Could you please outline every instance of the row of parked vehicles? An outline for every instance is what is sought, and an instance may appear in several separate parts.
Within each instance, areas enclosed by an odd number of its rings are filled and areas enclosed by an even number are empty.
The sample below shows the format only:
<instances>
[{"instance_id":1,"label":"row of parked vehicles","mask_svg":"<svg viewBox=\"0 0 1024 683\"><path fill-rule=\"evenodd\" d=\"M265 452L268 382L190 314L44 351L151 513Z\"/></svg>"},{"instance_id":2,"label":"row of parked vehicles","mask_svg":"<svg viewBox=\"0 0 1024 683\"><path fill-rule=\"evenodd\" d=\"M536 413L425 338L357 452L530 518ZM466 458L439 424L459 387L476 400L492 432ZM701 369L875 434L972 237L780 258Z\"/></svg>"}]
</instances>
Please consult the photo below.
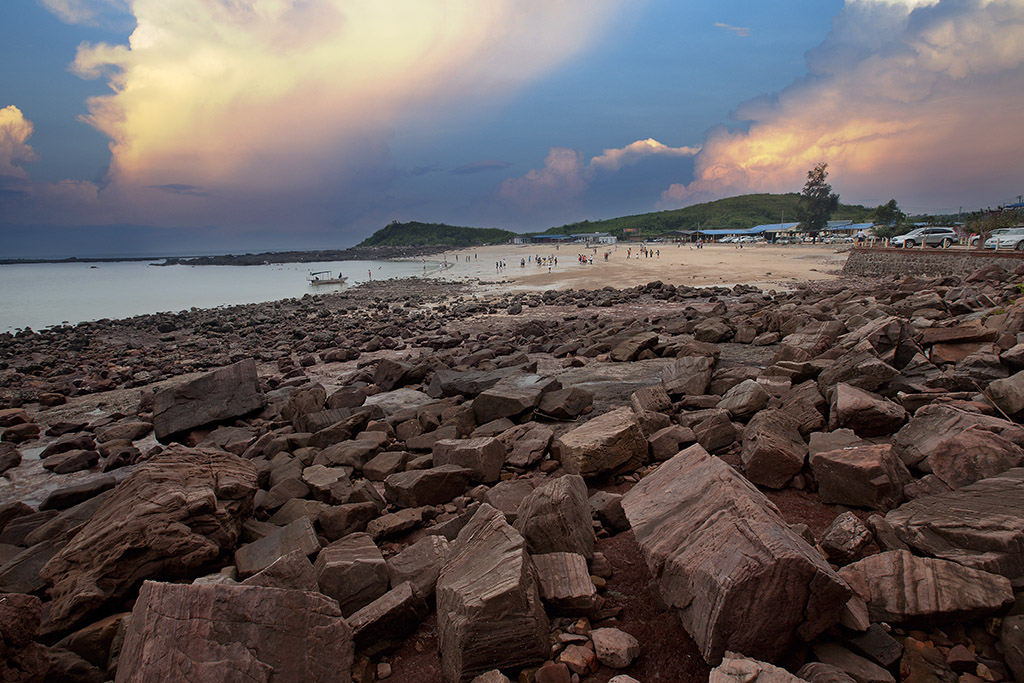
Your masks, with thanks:
<instances>
[{"instance_id":1,"label":"row of parked vehicles","mask_svg":"<svg viewBox=\"0 0 1024 683\"><path fill-rule=\"evenodd\" d=\"M959 236L952 228L944 227L921 227L902 235L891 238L889 242L891 246L911 248L923 245L935 248L948 248L954 244L959 243ZM999 229L993 231L983 245L985 249L1013 250L1024 251L1024 226L1018 227ZM970 247L976 247L981 236L971 236Z\"/></svg>"}]
</instances>

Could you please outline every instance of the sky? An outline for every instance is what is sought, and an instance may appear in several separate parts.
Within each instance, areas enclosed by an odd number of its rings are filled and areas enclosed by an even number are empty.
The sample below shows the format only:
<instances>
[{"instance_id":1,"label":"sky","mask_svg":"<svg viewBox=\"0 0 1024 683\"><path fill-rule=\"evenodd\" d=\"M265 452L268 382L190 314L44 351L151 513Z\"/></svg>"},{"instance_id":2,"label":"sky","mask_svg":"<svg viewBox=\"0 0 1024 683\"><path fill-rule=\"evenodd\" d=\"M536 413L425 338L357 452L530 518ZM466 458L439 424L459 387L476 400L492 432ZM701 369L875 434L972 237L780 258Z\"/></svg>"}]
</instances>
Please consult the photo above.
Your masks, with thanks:
<instances>
[{"instance_id":1,"label":"sky","mask_svg":"<svg viewBox=\"0 0 1024 683\"><path fill-rule=\"evenodd\" d=\"M907 213L954 213L1016 202L1024 183L1024 0L525 0L8 0L0 9L0 257L203 253L347 247L392 221L419 221L531 231L574 222L656 211L752 192L798 192L815 163L828 162L829 180L844 202L875 206L894 198Z\"/></svg>"}]
</instances>

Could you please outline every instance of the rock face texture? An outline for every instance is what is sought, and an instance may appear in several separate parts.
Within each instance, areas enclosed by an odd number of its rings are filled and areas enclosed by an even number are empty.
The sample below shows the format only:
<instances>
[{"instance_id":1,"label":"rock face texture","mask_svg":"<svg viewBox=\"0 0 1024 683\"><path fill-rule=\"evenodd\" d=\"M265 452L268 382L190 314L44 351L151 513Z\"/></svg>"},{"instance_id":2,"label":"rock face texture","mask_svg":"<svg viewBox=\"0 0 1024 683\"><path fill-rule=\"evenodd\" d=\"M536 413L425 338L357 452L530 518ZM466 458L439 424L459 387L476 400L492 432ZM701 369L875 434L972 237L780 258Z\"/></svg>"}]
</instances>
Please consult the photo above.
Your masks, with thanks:
<instances>
[{"instance_id":1,"label":"rock face texture","mask_svg":"<svg viewBox=\"0 0 1024 683\"><path fill-rule=\"evenodd\" d=\"M176 434L211 423L241 416L263 407L265 399L258 385L255 360L247 359L204 375L192 381L155 393L153 411L154 429L157 439L163 441Z\"/></svg>"},{"instance_id":2,"label":"rock face texture","mask_svg":"<svg viewBox=\"0 0 1024 683\"><path fill-rule=\"evenodd\" d=\"M886 514L885 519L900 540L918 553L957 562L967 567L999 574L1018 584L1024 581L1024 468L1014 468L1000 475L979 481L951 492L928 496L909 502Z\"/></svg>"},{"instance_id":3,"label":"rock face texture","mask_svg":"<svg viewBox=\"0 0 1024 683\"><path fill-rule=\"evenodd\" d=\"M542 606L537 583L524 539L505 520L501 513L483 504L457 538L437 583L438 630L444 679L449 683L464 683L493 668L519 668L543 662L549 656L548 621Z\"/></svg>"},{"instance_id":4,"label":"rock face texture","mask_svg":"<svg viewBox=\"0 0 1024 683\"><path fill-rule=\"evenodd\" d=\"M836 622L850 591L815 550L787 526L774 505L728 465L694 445L665 463L623 497L622 504L663 601L676 609L683 624L709 664L718 664L727 649L769 660L779 656L795 639L809 640Z\"/></svg>"},{"instance_id":5,"label":"rock face texture","mask_svg":"<svg viewBox=\"0 0 1024 683\"><path fill-rule=\"evenodd\" d=\"M601 415L568 432L555 440L552 446L553 455L567 472L587 477L633 468L644 461L647 456L647 442L631 408L620 408Z\"/></svg>"},{"instance_id":6,"label":"rock face texture","mask_svg":"<svg viewBox=\"0 0 1024 683\"><path fill-rule=\"evenodd\" d=\"M810 458L811 468L818 482L819 494L824 502L874 508L883 511L893 508L903 500L903 487L912 479L907 469L895 454L890 444L856 446L817 453Z\"/></svg>"},{"instance_id":7,"label":"rock face texture","mask_svg":"<svg viewBox=\"0 0 1024 683\"><path fill-rule=\"evenodd\" d=\"M350 682L353 657L352 633L334 601L319 593L252 586L202 585L179 585L146 581L142 587L125 636L118 667L117 683L162 680L198 682L221 681L283 683L313 681Z\"/></svg>"},{"instance_id":8,"label":"rock face texture","mask_svg":"<svg viewBox=\"0 0 1024 683\"><path fill-rule=\"evenodd\" d=\"M192 451L181 449L143 464L117 487L73 539L43 567L41 575L50 586L53 600L49 619L55 629L68 628L109 600L123 597L145 578L183 576L235 547L244 517L249 516L258 482L255 465L225 452Z\"/></svg>"},{"instance_id":9,"label":"rock face texture","mask_svg":"<svg viewBox=\"0 0 1024 683\"><path fill-rule=\"evenodd\" d=\"M515 527L526 539L528 551L532 554L559 552L577 553L589 559L593 556L595 540L586 486L582 477L578 475L568 475L558 478L536 489L523 500L517 511Z\"/></svg>"},{"instance_id":10,"label":"rock face texture","mask_svg":"<svg viewBox=\"0 0 1024 683\"><path fill-rule=\"evenodd\" d=\"M1001 576L968 568L951 561L917 557L906 551L888 551L864 559L841 569L839 574L867 604L872 621L898 623L940 619L967 620L995 614L1012 603L1014 598L1009 579Z\"/></svg>"}]
</instances>

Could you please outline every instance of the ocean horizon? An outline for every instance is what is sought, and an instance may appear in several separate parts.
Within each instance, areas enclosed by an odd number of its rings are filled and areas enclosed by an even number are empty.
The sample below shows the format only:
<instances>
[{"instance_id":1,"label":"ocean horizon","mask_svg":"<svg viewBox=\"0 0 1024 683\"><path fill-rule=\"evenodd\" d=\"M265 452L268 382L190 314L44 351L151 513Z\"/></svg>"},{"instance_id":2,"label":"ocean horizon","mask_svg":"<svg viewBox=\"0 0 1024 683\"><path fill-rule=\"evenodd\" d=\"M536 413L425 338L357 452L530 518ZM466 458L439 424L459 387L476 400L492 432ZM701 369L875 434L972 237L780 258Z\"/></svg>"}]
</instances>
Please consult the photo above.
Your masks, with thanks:
<instances>
[{"instance_id":1,"label":"ocean horizon","mask_svg":"<svg viewBox=\"0 0 1024 683\"><path fill-rule=\"evenodd\" d=\"M106 319L117 319L157 313L265 302L344 290L367 281L424 276L424 261L412 260L272 264L259 266L159 266L146 261L118 261L6 264L0 267L0 333L28 328L39 330L54 326ZM309 272L325 270L347 277L345 285L310 285L306 278ZM437 271L437 259L426 259L426 273Z\"/></svg>"}]
</instances>

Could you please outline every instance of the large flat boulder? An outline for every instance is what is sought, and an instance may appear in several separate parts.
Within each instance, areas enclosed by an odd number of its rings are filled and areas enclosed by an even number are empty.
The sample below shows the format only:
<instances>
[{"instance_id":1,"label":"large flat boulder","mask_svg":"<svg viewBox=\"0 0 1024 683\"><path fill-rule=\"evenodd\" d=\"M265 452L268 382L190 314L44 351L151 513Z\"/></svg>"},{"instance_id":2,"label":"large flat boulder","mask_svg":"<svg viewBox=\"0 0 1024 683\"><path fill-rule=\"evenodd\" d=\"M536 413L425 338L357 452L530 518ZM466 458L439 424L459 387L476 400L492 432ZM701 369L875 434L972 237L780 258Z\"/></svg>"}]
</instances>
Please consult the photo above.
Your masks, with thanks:
<instances>
[{"instance_id":1,"label":"large flat boulder","mask_svg":"<svg viewBox=\"0 0 1024 683\"><path fill-rule=\"evenodd\" d=\"M1024 427L1004 419L986 415L957 406L941 404L930 404L919 408L914 414L913 418L894 435L893 443L904 463L909 467L913 467L932 454L941 442L972 427L999 435L1019 446L1024 447Z\"/></svg>"},{"instance_id":2,"label":"large flat boulder","mask_svg":"<svg viewBox=\"0 0 1024 683\"><path fill-rule=\"evenodd\" d=\"M841 569L839 574L867 604L869 616L873 622L900 623L947 621L965 621L996 614L1013 603L1014 599L1010 581L1003 576L969 568L947 560L918 557L906 551L896 550L873 555Z\"/></svg>"},{"instance_id":3,"label":"large flat boulder","mask_svg":"<svg viewBox=\"0 0 1024 683\"><path fill-rule=\"evenodd\" d=\"M256 365L254 359L247 359L203 375L195 379L158 392L154 395L153 424L156 438L164 442L173 436L201 426L238 417L262 408L266 401L258 383Z\"/></svg>"},{"instance_id":4,"label":"large flat boulder","mask_svg":"<svg viewBox=\"0 0 1024 683\"><path fill-rule=\"evenodd\" d=\"M542 663L551 655L548 637L548 620L543 608L534 571L523 537L507 523L499 511L485 504L478 510L454 542L437 584L438 636L444 680L448 683L464 683L492 669L518 669Z\"/></svg>"},{"instance_id":5,"label":"large flat boulder","mask_svg":"<svg viewBox=\"0 0 1024 683\"><path fill-rule=\"evenodd\" d=\"M886 514L885 520L900 540L917 553L957 562L965 566L1006 576L1019 586L1024 584L1024 468L1015 468L994 477L987 478L953 491L924 497L908 502Z\"/></svg>"},{"instance_id":6,"label":"large flat boulder","mask_svg":"<svg viewBox=\"0 0 1024 683\"><path fill-rule=\"evenodd\" d=\"M679 396L683 395L698 396L705 394L710 384L715 363L715 357L701 355L681 357L662 371L662 383L667 393L673 396Z\"/></svg>"},{"instance_id":7,"label":"large flat boulder","mask_svg":"<svg viewBox=\"0 0 1024 683\"><path fill-rule=\"evenodd\" d=\"M446 503L464 492L470 480L474 475L473 470L455 465L448 464L433 468L395 473L385 478L385 498L391 503L399 507L408 508L429 505L438 505Z\"/></svg>"},{"instance_id":8,"label":"large flat boulder","mask_svg":"<svg viewBox=\"0 0 1024 683\"><path fill-rule=\"evenodd\" d=\"M903 486L911 482L911 476L890 444L865 444L845 447L834 450L814 453L810 458L810 466L818 485L819 496L823 502L872 508L883 511L891 509L904 500Z\"/></svg>"},{"instance_id":9,"label":"large flat boulder","mask_svg":"<svg viewBox=\"0 0 1024 683\"><path fill-rule=\"evenodd\" d=\"M93 611L130 593L145 579L187 577L224 552L235 548L243 520L251 514L257 483L257 469L251 462L227 453L177 449L144 463L117 487L69 543L42 568L41 576L51 587L50 626L57 631L72 626Z\"/></svg>"},{"instance_id":10,"label":"large flat boulder","mask_svg":"<svg viewBox=\"0 0 1024 683\"><path fill-rule=\"evenodd\" d=\"M124 637L117 668L117 683L169 680L199 683L209 681L296 683L308 681L350 682L353 657L353 636L335 601L319 593L257 586L203 585L183 585L148 581L143 584Z\"/></svg>"},{"instance_id":11,"label":"large flat boulder","mask_svg":"<svg viewBox=\"0 0 1024 683\"><path fill-rule=\"evenodd\" d=\"M491 484L498 481L506 458L506 448L502 441L494 437L479 437L467 439L443 439L435 442L432 449L434 466L454 465L472 470L472 481Z\"/></svg>"},{"instance_id":12,"label":"large flat boulder","mask_svg":"<svg viewBox=\"0 0 1024 683\"><path fill-rule=\"evenodd\" d=\"M722 461L695 444L643 479L621 500L662 601L676 609L682 623L709 664L718 665L727 649L770 661L781 655L795 640L810 640L837 622L851 592L820 555L786 524L777 508L747 480Z\"/></svg>"},{"instance_id":13,"label":"large flat boulder","mask_svg":"<svg viewBox=\"0 0 1024 683\"><path fill-rule=\"evenodd\" d=\"M619 408L599 416L571 430L555 440L552 445L552 454L567 472L585 477L592 477L637 467L646 460L648 450L647 443L635 414L630 408Z\"/></svg>"}]
</instances>

